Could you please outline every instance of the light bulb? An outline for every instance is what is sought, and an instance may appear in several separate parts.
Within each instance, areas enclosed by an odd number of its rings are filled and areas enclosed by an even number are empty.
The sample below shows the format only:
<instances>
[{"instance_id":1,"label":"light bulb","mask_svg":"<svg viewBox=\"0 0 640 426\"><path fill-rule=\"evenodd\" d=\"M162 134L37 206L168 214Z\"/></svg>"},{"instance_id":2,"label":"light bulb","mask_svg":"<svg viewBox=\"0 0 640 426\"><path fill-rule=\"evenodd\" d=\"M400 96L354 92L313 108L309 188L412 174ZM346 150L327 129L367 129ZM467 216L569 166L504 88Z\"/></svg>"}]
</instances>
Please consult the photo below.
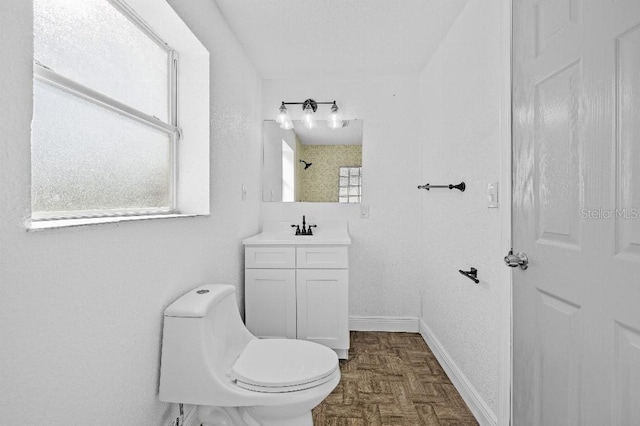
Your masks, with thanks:
<instances>
[{"instance_id":1,"label":"light bulb","mask_svg":"<svg viewBox=\"0 0 640 426\"><path fill-rule=\"evenodd\" d=\"M294 126L292 121L287 117L287 120L283 121L280 125L281 130L282 129L289 130L293 128Z\"/></svg>"},{"instance_id":2,"label":"light bulb","mask_svg":"<svg viewBox=\"0 0 640 426\"><path fill-rule=\"evenodd\" d=\"M312 108L311 105L307 105L304 109L304 111L302 121L304 125L307 129L312 129L316 127L316 119Z\"/></svg>"},{"instance_id":3,"label":"light bulb","mask_svg":"<svg viewBox=\"0 0 640 426\"><path fill-rule=\"evenodd\" d=\"M281 124L287 121L291 121L288 114L287 109L284 103L284 101L279 109L279 111L275 121L280 124Z\"/></svg>"},{"instance_id":4,"label":"light bulb","mask_svg":"<svg viewBox=\"0 0 640 426\"><path fill-rule=\"evenodd\" d=\"M338 108L335 102L334 102L331 108L331 112L328 118L327 123L328 127L335 130L336 129L341 128L343 125L343 121L338 113Z\"/></svg>"}]
</instances>

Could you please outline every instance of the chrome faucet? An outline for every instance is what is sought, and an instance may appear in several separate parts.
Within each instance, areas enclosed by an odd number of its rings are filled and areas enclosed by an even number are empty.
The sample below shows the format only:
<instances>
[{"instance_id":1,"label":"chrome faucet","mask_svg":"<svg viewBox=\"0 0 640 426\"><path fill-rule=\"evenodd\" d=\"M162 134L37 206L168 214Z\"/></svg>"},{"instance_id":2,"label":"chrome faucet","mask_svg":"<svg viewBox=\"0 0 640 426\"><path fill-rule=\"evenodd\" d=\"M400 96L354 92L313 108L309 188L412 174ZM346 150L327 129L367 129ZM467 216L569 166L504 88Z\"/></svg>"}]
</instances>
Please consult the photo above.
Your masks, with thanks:
<instances>
[{"instance_id":1,"label":"chrome faucet","mask_svg":"<svg viewBox=\"0 0 640 426\"><path fill-rule=\"evenodd\" d=\"M292 227L296 227L296 231L295 235L304 235L311 236L313 235L312 228L316 228L318 226L309 224L307 227L306 220L306 218L303 214L302 226L302 230L299 225L294 224L290 226Z\"/></svg>"}]
</instances>

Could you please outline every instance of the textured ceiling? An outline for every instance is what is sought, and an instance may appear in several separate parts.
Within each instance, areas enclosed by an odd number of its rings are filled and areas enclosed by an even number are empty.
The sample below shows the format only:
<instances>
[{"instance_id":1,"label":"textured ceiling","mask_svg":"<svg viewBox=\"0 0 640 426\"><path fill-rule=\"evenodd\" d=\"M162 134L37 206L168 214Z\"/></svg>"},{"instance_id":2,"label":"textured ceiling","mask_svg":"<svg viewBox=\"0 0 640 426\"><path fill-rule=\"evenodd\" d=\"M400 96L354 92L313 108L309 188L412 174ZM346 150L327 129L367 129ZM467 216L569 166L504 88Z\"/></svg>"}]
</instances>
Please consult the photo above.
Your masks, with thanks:
<instances>
[{"instance_id":1,"label":"textured ceiling","mask_svg":"<svg viewBox=\"0 0 640 426\"><path fill-rule=\"evenodd\" d=\"M468 0L214 0L260 74L264 78L279 78L304 75L310 77L351 74L363 74L384 75L420 71L424 66Z\"/></svg>"}]
</instances>

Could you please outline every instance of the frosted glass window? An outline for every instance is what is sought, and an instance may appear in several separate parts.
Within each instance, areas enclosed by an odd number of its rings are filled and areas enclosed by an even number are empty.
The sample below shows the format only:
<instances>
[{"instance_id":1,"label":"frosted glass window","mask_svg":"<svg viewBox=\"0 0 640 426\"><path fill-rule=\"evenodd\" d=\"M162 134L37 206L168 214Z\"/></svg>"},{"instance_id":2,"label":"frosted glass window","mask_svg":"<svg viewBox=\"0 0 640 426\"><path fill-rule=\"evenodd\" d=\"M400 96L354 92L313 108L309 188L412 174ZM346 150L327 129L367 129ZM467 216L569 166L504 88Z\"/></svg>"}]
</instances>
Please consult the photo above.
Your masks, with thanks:
<instances>
[{"instance_id":1,"label":"frosted glass window","mask_svg":"<svg viewBox=\"0 0 640 426\"><path fill-rule=\"evenodd\" d=\"M357 167L340 167L339 172L339 194L338 198L341 203L361 203L361 167Z\"/></svg>"},{"instance_id":2,"label":"frosted glass window","mask_svg":"<svg viewBox=\"0 0 640 426\"><path fill-rule=\"evenodd\" d=\"M35 80L34 85L34 117L32 127L32 209L34 218L64 212L68 215L78 210L90 216L92 211L100 211L104 215L110 210L170 209L172 205L171 189L173 172L172 149L173 143L169 133L162 131L48 84Z\"/></svg>"},{"instance_id":3,"label":"frosted glass window","mask_svg":"<svg viewBox=\"0 0 640 426\"><path fill-rule=\"evenodd\" d=\"M163 48L106 0L34 0L34 59L55 72L116 100L167 122L169 111L169 50Z\"/></svg>"}]
</instances>

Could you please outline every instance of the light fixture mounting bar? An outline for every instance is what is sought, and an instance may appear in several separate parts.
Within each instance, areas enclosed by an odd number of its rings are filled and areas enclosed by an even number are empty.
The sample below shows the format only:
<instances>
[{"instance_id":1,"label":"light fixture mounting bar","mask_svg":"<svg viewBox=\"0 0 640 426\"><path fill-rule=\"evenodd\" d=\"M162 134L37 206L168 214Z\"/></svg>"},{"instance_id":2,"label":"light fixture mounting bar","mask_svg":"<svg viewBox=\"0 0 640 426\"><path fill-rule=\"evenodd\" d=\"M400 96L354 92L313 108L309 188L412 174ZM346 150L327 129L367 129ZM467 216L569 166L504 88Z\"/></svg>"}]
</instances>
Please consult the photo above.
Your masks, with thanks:
<instances>
[{"instance_id":1,"label":"light fixture mounting bar","mask_svg":"<svg viewBox=\"0 0 640 426\"><path fill-rule=\"evenodd\" d=\"M318 102L312 99L308 99L303 102L282 102L283 105L302 105L302 109L304 110L308 105L312 107L313 112L317 112L317 105L324 104L330 104L332 105L336 103L336 101L328 102Z\"/></svg>"}]
</instances>

